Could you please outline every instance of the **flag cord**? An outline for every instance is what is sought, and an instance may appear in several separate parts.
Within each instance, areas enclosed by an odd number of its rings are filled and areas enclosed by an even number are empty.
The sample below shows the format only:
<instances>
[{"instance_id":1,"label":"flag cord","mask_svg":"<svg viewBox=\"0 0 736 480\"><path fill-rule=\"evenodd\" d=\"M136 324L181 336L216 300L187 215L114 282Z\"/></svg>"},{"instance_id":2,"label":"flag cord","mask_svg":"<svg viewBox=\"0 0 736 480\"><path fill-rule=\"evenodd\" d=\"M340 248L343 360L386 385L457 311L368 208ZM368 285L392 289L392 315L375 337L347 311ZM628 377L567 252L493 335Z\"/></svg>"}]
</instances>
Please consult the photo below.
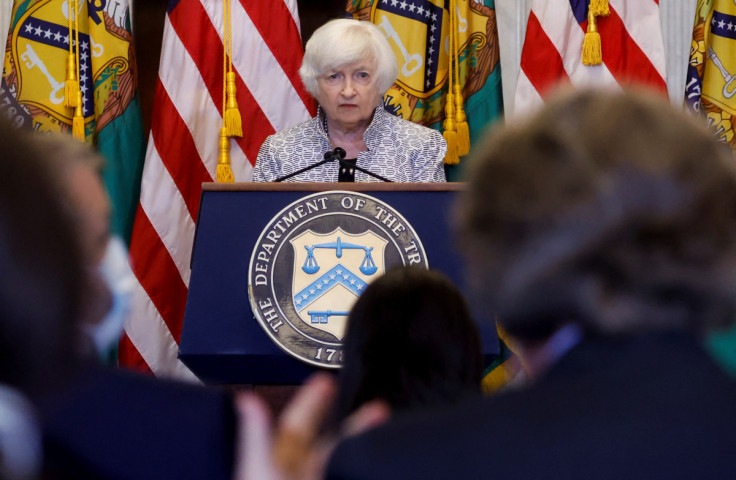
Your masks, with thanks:
<instances>
[{"instance_id":1,"label":"flag cord","mask_svg":"<svg viewBox=\"0 0 736 480\"><path fill-rule=\"evenodd\" d=\"M72 137L81 141L85 140L84 122L83 101L80 85L81 82L78 81L75 96L75 109L72 121ZM76 64L75 66L77 79L80 79L80 64L79 53L80 49L79 42L79 18L78 14L79 10L79 0L74 0L74 36Z\"/></svg>"},{"instance_id":2,"label":"flag cord","mask_svg":"<svg viewBox=\"0 0 736 480\"><path fill-rule=\"evenodd\" d=\"M223 102L222 106L223 124L220 130L219 141L219 155L216 170L216 183L231 183L235 180L232 172L229 152L230 144L230 138L235 136L242 137L242 124L235 96L235 75L232 69L231 7L230 0L223 0L223 50L224 54L223 61Z\"/></svg>"},{"instance_id":3,"label":"flag cord","mask_svg":"<svg viewBox=\"0 0 736 480\"><path fill-rule=\"evenodd\" d=\"M236 77L232 67L232 35L231 0L224 0L224 25L225 55L226 81L225 85L226 91L226 99L223 116L228 137L242 137L242 121L241 114L238 107L236 93Z\"/></svg>"},{"instance_id":4,"label":"flag cord","mask_svg":"<svg viewBox=\"0 0 736 480\"><path fill-rule=\"evenodd\" d=\"M450 10L449 15L450 21L449 44L450 54L448 60L448 90L446 95L445 112L445 119L443 123L444 132L443 136L447 144L447 153L444 160L444 164L453 165L459 163L456 126L455 117L455 98L453 92L453 64L455 44L455 12L456 0L450 0L449 5Z\"/></svg>"},{"instance_id":5,"label":"flag cord","mask_svg":"<svg viewBox=\"0 0 736 480\"><path fill-rule=\"evenodd\" d=\"M457 17L459 14L457 5L455 0L454 10L455 18L452 35L453 35L454 45L452 52L455 66L454 71L455 76L454 93L456 111L455 118L457 135L458 157L463 156L468 154L470 149L469 130L466 116L463 106L464 101L462 93L462 86L460 82L460 55L458 23Z\"/></svg>"},{"instance_id":6,"label":"flag cord","mask_svg":"<svg viewBox=\"0 0 736 480\"><path fill-rule=\"evenodd\" d=\"M76 107L76 93L79 88L79 85L76 74L76 62L73 47L73 36L74 32L73 25L73 19L74 11L70 1L70 0L67 1L68 17L68 36L69 52L67 56L67 75L65 83L65 98L64 105L68 108L72 108Z\"/></svg>"}]
</instances>

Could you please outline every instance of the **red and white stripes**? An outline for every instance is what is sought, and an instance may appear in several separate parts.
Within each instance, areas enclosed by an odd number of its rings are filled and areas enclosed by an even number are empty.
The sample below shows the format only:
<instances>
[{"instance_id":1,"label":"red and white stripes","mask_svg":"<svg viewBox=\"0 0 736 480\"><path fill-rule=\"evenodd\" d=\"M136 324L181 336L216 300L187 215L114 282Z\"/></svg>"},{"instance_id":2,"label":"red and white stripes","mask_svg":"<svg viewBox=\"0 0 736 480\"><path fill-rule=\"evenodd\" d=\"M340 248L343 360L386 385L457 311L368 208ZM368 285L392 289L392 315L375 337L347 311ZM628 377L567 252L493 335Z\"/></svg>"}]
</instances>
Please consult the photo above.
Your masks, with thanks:
<instances>
[{"instance_id":1,"label":"red and white stripes","mask_svg":"<svg viewBox=\"0 0 736 480\"><path fill-rule=\"evenodd\" d=\"M529 17L514 102L515 113L528 111L541 104L548 93L560 84L569 83L575 86L589 86L607 88L619 88L624 85L645 84L666 92L665 54L659 12L659 0L609 0L610 16L598 18L598 28L601 37L603 64L594 66L586 66L581 62L583 41L587 26L587 14L588 0L535 0Z\"/></svg>"},{"instance_id":2,"label":"red and white stripes","mask_svg":"<svg viewBox=\"0 0 736 480\"><path fill-rule=\"evenodd\" d=\"M167 13L153 116L141 187L141 194L131 242L131 263L139 283L134 294L131 316L126 324L119 355L121 365L163 376L194 379L193 374L178 360L177 356L190 273L189 269L201 184L214 179L217 164L219 131L222 125L223 23L222 0L171 0ZM233 68L237 76L237 98L243 121L244 137L231 141L230 158L235 181L249 181L258 150L266 136L305 120L311 116L313 102L302 86L297 74L303 54L300 36L296 0L232 0Z\"/></svg>"}]
</instances>

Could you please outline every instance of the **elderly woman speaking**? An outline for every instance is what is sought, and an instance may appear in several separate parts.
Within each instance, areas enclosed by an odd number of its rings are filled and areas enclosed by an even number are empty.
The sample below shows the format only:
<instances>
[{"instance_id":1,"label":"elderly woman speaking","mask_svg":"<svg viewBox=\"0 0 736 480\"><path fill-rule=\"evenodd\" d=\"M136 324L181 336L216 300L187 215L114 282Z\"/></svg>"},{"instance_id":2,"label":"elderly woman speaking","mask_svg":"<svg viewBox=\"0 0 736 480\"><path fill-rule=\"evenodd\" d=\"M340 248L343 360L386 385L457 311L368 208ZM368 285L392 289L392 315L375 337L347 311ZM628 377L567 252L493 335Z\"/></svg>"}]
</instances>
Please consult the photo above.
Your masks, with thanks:
<instances>
[{"instance_id":1,"label":"elderly woman speaking","mask_svg":"<svg viewBox=\"0 0 736 480\"><path fill-rule=\"evenodd\" d=\"M299 73L308 92L315 97L320 106L316 117L267 138L259 151L254 172L254 181L272 181L291 174L288 181L323 182L350 181L366 182L378 180L359 169L363 169L395 182L445 182L443 162L447 147L442 135L436 131L397 117L384 110L382 97L398 76L397 61L387 40L379 29L371 23L348 19L336 19L317 29L306 45L303 63ZM344 162L329 161L310 169L306 168L325 160L325 152L333 152L338 147L344 150Z\"/></svg>"}]
</instances>

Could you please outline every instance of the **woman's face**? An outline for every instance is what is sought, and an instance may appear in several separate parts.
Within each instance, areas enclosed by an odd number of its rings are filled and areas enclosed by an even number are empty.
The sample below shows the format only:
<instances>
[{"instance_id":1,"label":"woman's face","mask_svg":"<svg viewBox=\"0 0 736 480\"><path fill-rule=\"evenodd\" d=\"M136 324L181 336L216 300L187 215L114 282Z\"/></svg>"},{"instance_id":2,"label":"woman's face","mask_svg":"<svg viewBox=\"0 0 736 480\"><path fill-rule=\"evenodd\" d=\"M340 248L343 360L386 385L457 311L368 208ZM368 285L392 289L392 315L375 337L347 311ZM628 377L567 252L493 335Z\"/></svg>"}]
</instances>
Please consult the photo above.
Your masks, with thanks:
<instances>
[{"instance_id":1,"label":"woman's face","mask_svg":"<svg viewBox=\"0 0 736 480\"><path fill-rule=\"evenodd\" d=\"M369 60L363 60L330 69L318 78L318 92L317 99L324 111L330 124L346 130L350 130L367 126L371 119L374 110L379 102L379 94L376 84L374 62Z\"/></svg>"}]
</instances>

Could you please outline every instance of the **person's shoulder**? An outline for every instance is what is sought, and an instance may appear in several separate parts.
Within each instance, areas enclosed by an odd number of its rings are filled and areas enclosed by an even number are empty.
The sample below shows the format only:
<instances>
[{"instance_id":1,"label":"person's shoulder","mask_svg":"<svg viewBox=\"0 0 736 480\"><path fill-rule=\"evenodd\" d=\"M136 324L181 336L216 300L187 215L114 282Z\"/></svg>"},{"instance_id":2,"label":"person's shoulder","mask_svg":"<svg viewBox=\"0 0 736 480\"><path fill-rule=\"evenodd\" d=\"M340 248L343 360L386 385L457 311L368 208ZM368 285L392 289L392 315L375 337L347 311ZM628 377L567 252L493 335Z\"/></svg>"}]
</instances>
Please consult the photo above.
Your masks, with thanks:
<instances>
[{"instance_id":1,"label":"person's shoulder","mask_svg":"<svg viewBox=\"0 0 736 480\"><path fill-rule=\"evenodd\" d=\"M211 413L215 410L232 411L232 396L226 392L180 381L156 378L121 369L92 365L88 365L82 368L70 385L56 396L55 401L65 397L70 406L76 403L83 403L87 400L95 402L104 400L105 408L112 408L113 404L130 406L137 405L141 406L146 405L152 414L159 414L166 410L171 413L172 405L184 404L189 408L199 408L204 412Z\"/></svg>"},{"instance_id":2,"label":"person's shoulder","mask_svg":"<svg viewBox=\"0 0 736 480\"><path fill-rule=\"evenodd\" d=\"M457 465L444 454L452 450L464 450L464 454L476 458L481 458L492 444L495 434L481 426L483 417L489 414L489 408L485 400L480 399L463 403L457 406L436 408L413 412L393 419L388 423L341 442L335 450L329 462L327 479L379 478L388 479L411 478L447 478Z\"/></svg>"},{"instance_id":3,"label":"person's shoulder","mask_svg":"<svg viewBox=\"0 0 736 480\"><path fill-rule=\"evenodd\" d=\"M445 148L445 142L442 133L432 128L427 127L395 115L389 112L385 112L385 129L391 132L399 142L410 142L413 144L418 141L418 145L422 145L424 149L435 151L440 151L440 149Z\"/></svg>"},{"instance_id":4,"label":"person's shoulder","mask_svg":"<svg viewBox=\"0 0 736 480\"><path fill-rule=\"evenodd\" d=\"M385 115L386 122L394 127L399 132L405 132L413 135L430 136L441 136L441 133L436 130L405 119L386 110Z\"/></svg>"},{"instance_id":5,"label":"person's shoulder","mask_svg":"<svg viewBox=\"0 0 736 480\"><path fill-rule=\"evenodd\" d=\"M268 142L281 141L293 138L300 138L307 133L313 133L317 127L318 121L317 116L309 119L270 135L266 140Z\"/></svg>"},{"instance_id":6,"label":"person's shoulder","mask_svg":"<svg viewBox=\"0 0 736 480\"><path fill-rule=\"evenodd\" d=\"M106 478L156 478L155 474L165 470L174 478L231 478L235 414L231 396L226 392L171 380L163 380L113 368L90 366L81 371L70 385L42 402L39 410L45 437L53 440L48 452L52 471L64 472L86 466Z\"/></svg>"}]
</instances>

